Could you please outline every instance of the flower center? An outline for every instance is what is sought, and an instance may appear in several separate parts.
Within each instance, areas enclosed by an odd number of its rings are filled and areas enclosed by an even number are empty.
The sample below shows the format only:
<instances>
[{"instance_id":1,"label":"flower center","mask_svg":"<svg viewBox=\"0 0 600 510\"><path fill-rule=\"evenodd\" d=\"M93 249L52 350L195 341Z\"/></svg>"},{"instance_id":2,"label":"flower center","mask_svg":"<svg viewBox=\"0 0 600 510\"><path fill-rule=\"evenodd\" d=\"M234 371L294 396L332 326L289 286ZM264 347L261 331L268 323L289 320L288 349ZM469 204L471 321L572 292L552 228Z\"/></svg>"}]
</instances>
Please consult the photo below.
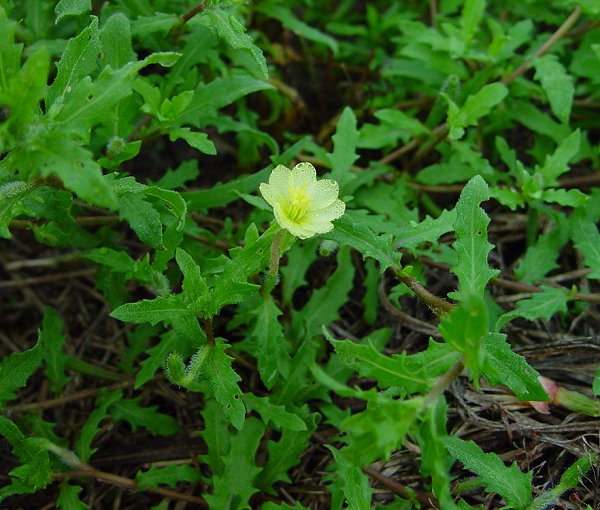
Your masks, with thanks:
<instances>
[{"instance_id":1,"label":"flower center","mask_svg":"<svg viewBox=\"0 0 600 510\"><path fill-rule=\"evenodd\" d=\"M286 211L286 215L291 221L296 222L300 220L305 215L309 205L311 201L311 197L306 194L304 189L295 189L291 191L290 202L288 206Z\"/></svg>"}]
</instances>

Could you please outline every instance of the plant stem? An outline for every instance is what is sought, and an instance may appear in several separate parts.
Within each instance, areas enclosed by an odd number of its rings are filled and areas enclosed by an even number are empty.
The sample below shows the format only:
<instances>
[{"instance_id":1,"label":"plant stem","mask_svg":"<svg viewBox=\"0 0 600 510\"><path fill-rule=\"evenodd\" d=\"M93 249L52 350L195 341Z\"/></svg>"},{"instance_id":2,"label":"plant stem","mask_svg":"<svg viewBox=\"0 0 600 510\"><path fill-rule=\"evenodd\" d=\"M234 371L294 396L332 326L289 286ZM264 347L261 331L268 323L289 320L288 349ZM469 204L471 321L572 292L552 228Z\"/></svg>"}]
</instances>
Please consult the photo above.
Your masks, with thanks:
<instances>
[{"instance_id":1,"label":"plant stem","mask_svg":"<svg viewBox=\"0 0 600 510\"><path fill-rule=\"evenodd\" d=\"M448 313L452 310L453 306L450 302L436 296L430 292L412 277L398 267L394 267L394 271L398 279L410 288L419 298L423 300L432 311L439 317L440 317Z\"/></svg>"},{"instance_id":2,"label":"plant stem","mask_svg":"<svg viewBox=\"0 0 600 510\"><path fill-rule=\"evenodd\" d=\"M281 252L281 245L284 231L281 228L275 235L271 246L270 263L269 271L265 280L262 286L261 292L264 297L270 295L277 282Z\"/></svg>"}]
</instances>

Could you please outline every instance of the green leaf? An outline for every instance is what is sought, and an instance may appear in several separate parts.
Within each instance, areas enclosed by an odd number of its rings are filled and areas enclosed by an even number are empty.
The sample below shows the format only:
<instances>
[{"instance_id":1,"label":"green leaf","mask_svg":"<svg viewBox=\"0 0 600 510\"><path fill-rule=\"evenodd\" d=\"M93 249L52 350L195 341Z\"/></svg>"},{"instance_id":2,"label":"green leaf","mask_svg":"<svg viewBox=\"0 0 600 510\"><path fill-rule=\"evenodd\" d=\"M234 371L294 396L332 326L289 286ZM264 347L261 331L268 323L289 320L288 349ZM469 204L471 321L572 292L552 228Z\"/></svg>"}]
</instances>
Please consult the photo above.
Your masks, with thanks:
<instances>
[{"instance_id":1,"label":"green leaf","mask_svg":"<svg viewBox=\"0 0 600 510\"><path fill-rule=\"evenodd\" d=\"M338 52L338 43L334 38L311 26L299 20L290 9L283 6L284 5L270 4L266 7L257 6L257 9L267 15L268 17L277 19L288 29L305 39L328 46L335 56Z\"/></svg>"},{"instance_id":2,"label":"green leaf","mask_svg":"<svg viewBox=\"0 0 600 510\"><path fill-rule=\"evenodd\" d=\"M54 393L62 393L64 386L70 379L64 372L67 356L63 350L65 336L61 333L64 326L63 320L53 308L46 307L44 311L44 317L39 335L39 340L43 347L44 359L46 366L44 373L51 380L51 388Z\"/></svg>"},{"instance_id":3,"label":"green leaf","mask_svg":"<svg viewBox=\"0 0 600 510\"><path fill-rule=\"evenodd\" d=\"M448 121L450 132L449 136L451 140L458 139L463 136L465 127L476 125L478 120L490 113L493 107L499 103L506 97L508 90L504 84L498 82L483 86L478 92L468 97L463 106L459 108L453 101L449 102Z\"/></svg>"},{"instance_id":4,"label":"green leaf","mask_svg":"<svg viewBox=\"0 0 600 510\"><path fill-rule=\"evenodd\" d=\"M17 216L24 213L28 213L29 209L24 205L24 198L36 189L34 186L22 181L14 181L0 185L0 237L10 238L11 234L8 227L12 219Z\"/></svg>"},{"instance_id":5,"label":"green leaf","mask_svg":"<svg viewBox=\"0 0 600 510\"><path fill-rule=\"evenodd\" d=\"M552 111L561 122L567 123L569 118L575 90L573 80L556 56L548 54L534 59L533 64L536 70L534 78L539 80L549 100Z\"/></svg>"},{"instance_id":6,"label":"green leaf","mask_svg":"<svg viewBox=\"0 0 600 510\"><path fill-rule=\"evenodd\" d=\"M543 166L536 171L542 176L545 187L558 185L558 177L569 170L569 162L579 151L581 134L578 128L561 142L553 154L547 156Z\"/></svg>"},{"instance_id":7,"label":"green leaf","mask_svg":"<svg viewBox=\"0 0 600 510\"><path fill-rule=\"evenodd\" d=\"M457 275L459 282L459 290L448 295L452 298L460 301L472 294L482 296L489 280L498 274L499 270L492 270L488 264L488 254L493 246L487 241L487 226L490 220L486 213L479 207L480 203L489 199L489 188L481 176L476 176L470 180L462 191L456 207L457 216L454 226L457 238L453 245L458 257L458 263L450 271Z\"/></svg>"},{"instance_id":8,"label":"green leaf","mask_svg":"<svg viewBox=\"0 0 600 510\"><path fill-rule=\"evenodd\" d=\"M119 216L128 222L140 240L151 247L159 250L163 247L162 234L162 225L159 212L149 202L145 200L142 194L136 193L127 193L119 197Z\"/></svg>"},{"instance_id":9,"label":"green leaf","mask_svg":"<svg viewBox=\"0 0 600 510\"><path fill-rule=\"evenodd\" d=\"M173 488L180 482L194 483L200 481L202 477L198 470L191 466L187 465L180 465L172 464L163 467L151 466L149 470L137 472L135 478L138 488L144 488L157 489L162 485L166 485Z\"/></svg>"},{"instance_id":10,"label":"green leaf","mask_svg":"<svg viewBox=\"0 0 600 510\"><path fill-rule=\"evenodd\" d=\"M539 373L527 363L526 359L512 351L510 346L506 341L506 334L490 333L483 338L483 345L486 355L482 372L491 385L501 384L511 389L518 398L523 401L548 401L548 395L538 380Z\"/></svg>"},{"instance_id":11,"label":"green leaf","mask_svg":"<svg viewBox=\"0 0 600 510\"><path fill-rule=\"evenodd\" d=\"M199 458L209 466L214 476L221 476L225 468L224 459L229 449L232 433L227 419L223 413L221 406L214 398L206 398L204 408L201 412L204 424L204 428L200 435L207 445L208 452Z\"/></svg>"},{"instance_id":12,"label":"green leaf","mask_svg":"<svg viewBox=\"0 0 600 510\"><path fill-rule=\"evenodd\" d=\"M18 353L14 353L4 358L0 363L0 408L4 407L7 402L16 398L16 390L24 387L31 375L41 366L43 349L42 343L38 337L37 343L31 348L25 351Z\"/></svg>"},{"instance_id":13,"label":"green leaf","mask_svg":"<svg viewBox=\"0 0 600 510\"><path fill-rule=\"evenodd\" d=\"M527 510L543 510L549 508L549 506L555 503L560 496L568 490L576 488L579 484L583 482L585 476L590 469L597 465L598 456L594 453L590 453L579 459L564 472L558 485L550 490L542 492L539 496L536 497Z\"/></svg>"},{"instance_id":14,"label":"green leaf","mask_svg":"<svg viewBox=\"0 0 600 510\"><path fill-rule=\"evenodd\" d=\"M143 191L144 194L157 200L164 205L167 210L178 220L177 227L178 231L182 230L185 222L187 210L187 206L185 201L178 192L162 189L156 186L146 186Z\"/></svg>"},{"instance_id":15,"label":"green leaf","mask_svg":"<svg viewBox=\"0 0 600 510\"><path fill-rule=\"evenodd\" d=\"M176 260L179 267L182 272L184 280L183 279L182 289L184 297L189 303L198 303L202 305L209 299L209 290L200 268L190 255L186 253L183 249L177 247L176 254Z\"/></svg>"},{"instance_id":16,"label":"green leaf","mask_svg":"<svg viewBox=\"0 0 600 510\"><path fill-rule=\"evenodd\" d=\"M180 430L177 421L171 416L157 411L158 406L144 407L140 406L139 401L141 397L134 399L122 399L110 406L110 413L113 421L123 420L128 422L134 433L139 426L145 428L155 435L159 435L166 436L175 434Z\"/></svg>"},{"instance_id":17,"label":"green leaf","mask_svg":"<svg viewBox=\"0 0 600 510\"><path fill-rule=\"evenodd\" d=\"M373 378L381 388L400 387L407 394L418 392L425 392L435 383L434 376L443 374L450 367L442 367L438 370L434 370L426 365L421 365L417 360L416 364L413 359L405 353L392 356L386 356L377 351L371 344L367 345L355 343L350 340L334 340L324 327L323 332L327 339L333 346L341 362L358 371L359 375L366 378ZM455 362L456 356L446 356L449 363Z\"/></svg>"},{"instance_id":18,"label":"green leaf","mask_svg":"<svg viewBox=\"0 0 600 510\"><path fill-rule=\"evenodd\" d=\"M256 452L265 430L265 427L260 420L250 417L245 423L243 427L231 440L229 451L224 458L224 470L221 476L215 477L213 485L213 493L204 496L211 508L219 509L240 510L249 508L248 502L250 498L258 489L253 483L261 468L256 466L255 461Z\"/></svg>"},{"instance_id":19,"label":"green leaf","mask_svg":"<svg viewBox=\"0 0 600 510\"><path fill-rule=\"evenodd\" d=\"M274 88L268 82L256 79L246 74L241 75L235 75L225 78L218 78L207 84L202 84L196 89L193 97L185 112L176 121L182 124L187 123L197 127L201 127L202 119L213 117L219 109L232 103L238 99L251 93L259 91Z\"/></svg>"},{"instance_id":20,"label":"green leaf","mask_svg":"<svg viewBox=\"0 0 600 510\"><path fill-rule=\"evenodd\" d=\"M533 293L529 298L518 301L515 309L501 316L498 322L499 325L511 320L515 317L522 317L531 321L539 319L549 320L553 315L560 312L567 313L567 305L571 297L571 293L569 289L558 287L551 287L543 285L540 286L541 292Z\"/></svg>"},{"instance_id":21,"label":"green leaf","mask_svg":"<svg viewBox=\"0 0 600 510\"><path fill-rule=\"evenodd\" d=\"M217 152L215 145L208 137L206 133L192 131L188 128L172 128L168 130L170 142L179 139L183 139L192 147L205 154L211 155L215 155Z\"/></svg>"},{"instance_id":22,"label":"green leaf","mask_svg":"<svg viewBox=\"0 0 600 510\"><path fill-rule=\"evenodd\" d=\"M57 74L55 79L48 91L46 102L48 111L54 105L58 105L58 100L62 97L61 103L67 96L76 90L80 80L89 75L97 68L97 58L101 50L98 29L98 19L94 16L89 26L80 32L78 36L69 40L60 60L56 65L57 69Z\"/></svg>"},{"instance_id":23,"label":"green leaf","mask_svg":"<svg viewBox=\"0 0 600 510\"><path fill-rule=\"evenodd\" d=\"M17 149L9 155L14 165L24 170L38 172L45 177L54 174L60 178L68 189L74 192L82 199L91 204L112 208L116 208L117 204L116 198L102 174L101 168L94 159L92 153L58 131L56 132L40 133L30 141L28 146Z\"/></svg>"},{"instance_id":24,"label":"green leaf","mask_svg":"<svg viewBox=\"0 0 600 510\"><path fill-rule=\"evenodd\" d=\"M408 400L393 400L379 395L375 402L369 402L366 410L355 414L344 420L340 426L341 430L347 433L349 446L344 450L349 458L353 458L355 463L362 466L370 464L378 458L388 459L391 453L395 450L400 449L404 438L417 418L423 404L422 398L415 398Z\"/></svg>"},{"instance_id":25,"label":"green leaf","mask_svg":"<svg viewBox=\"0 0 600 510\"><path fill-rule=\"evenodd\" d=\"M489 323L489 314L482 296L472 294L466 298L448 314L442 318L439 329L446 342L463 355L465 366L472 371L473 378L477 380L477 374L481 371L485 358L485 352L482 348L483 337L488 333Z\"/></svg>"},{"instance_id":26,"label":"green leaf","mask_svg":"<svg viewBox=\"0 0 600 510\"><path fill-rule=\"evenodd\" d=\"M252 314L255 318L254 328L250 331L250 335L255 341L257 346L256 351L259 372L261 379L267 388L271 389L280 377L285 377L289 372L290 357L289 353L290 348L284 334L283 328L278 319L282 313L275 303L271 295L263 297Z\"/></svg>"},{"instance_id":27,"label":"green leaf","mask_svg":"<svg viewBox=\"0 0 600 510\"><path fill-rule=\"evenodd\" d=\"M281 267L280 271L282 275L282 297L284 305L290 305L295 291L300 287L307 284L305 277L307 270L316 258L316 251L318 240L315 238L300 243L296 243L287 254L287 264Z\"/></svg>"},{"instance_id":28,"label":"green leaf","mask_svg":"<svg viewBox=\"0 0 600 510\"><path fill-rule=\"evenodd\" d=\"M572 232L572 237L575 247L580 251L584 258L585 265L592 270L586 277L590 279L600 279L600 234L596 225L591 221L587 219L581 219L578 221L574 221L571 226Z\"/></svg>"},{"instance_id":29,"label":"green leaf","mask_svg":"<svg viewBox=\"0 0 600 510\"><path fill-rule=\"evenodd\" d=\"M561 248L567 243L569 236L569 229L565 222L560 222L548 232L539 236L536 242L528 247L523 258L519 262L515 270L515 277L524 283L529 284L537 282L544 278L549 272L558 267L557 260Z\"/></svg>"},{"instance_id":30,"label":"green leaf","mask_svg":"<svg viewBox=\"0 0 600 510\"><path fill-rule=\"evenodd\" d=\"M249 411L256 411L261 417L265 424L272 424L279 429L284 429L292 431L303 431L307 430L306 423L297 415L289 412L285 410L285 406L271 403L269 397L259 397L249 393L244 398L247 407Z\"/></svg>"},{"instance_id":31,"label":"green leaf","mask_svg":"<svg viewBox=\"0 0 600 510\"><path fill-rule=\"evenodd\" d=\"M413 250L423 243L434 243L444 234L453 230L457 215L456 208L450 211L445 210L435 219L428 216L422 221L418 223L413 222L410 226L398 229L398 233L394 237L395 242L394 245L404 248Z\"/></svg>"},{"instance_id":32,"label":"green leaf","mask_svg":"<svg viewBox=\"0 0 600 510\"><path fill-rule=\"evenodd\" d=\"M448 451L468 469L474 472L479 476L487 491L499 494L506 502L508 506L519 510L527 508L531 501L532 483L532 472L522 473L515 462L508 469L495 453L485 453L472 441L465 441L453 436L449 436L444 439Z\"/></svg>"},{"instance_id":33,"label":"green leaf","mask_svg":"<svg viewBox=\"0 0 600 510\"><path fill-rule=\"evenodd\" d=\"M167 324L174 324L184 316L190 316L194 314L178 295L171 295L164 297L160 296L152 300L142 300L137 302L124 304L113 311L110 315L115 318L124 322L143 323L149 323L154 325L161 321Z\"/></svg>"},{"instance_id":34,"label":"green leaf","mask_svg":"<svg viewBox=\"0 0 600 510\"><path fill-rule=\"evenodd\" d=\"M255 485L262 490L271 493L275 493L271 487L277 482L281 481L285 483L292 483L287 473L290 469L300 463L302 453L306 451L313 433L316 430L320 415L317 413L311 413L305 416L305 421L308 428L303 431L294 431L287 428L284 428L278 441L270 440L267 442L268 458L267 462L255 481Z\"/></svg>"},{"instance_id":35,"label":"green leaf","mask_svg":"<svg viewBox=\"0 0 600 510\"><path fill-rule=\"evenodd\" d=\"M600 367L597 367L593 383L593 392L596 396L600 395Z\"/></svg>"},{"instance_id":36,"label":"green leaf","mask_svg":"<svg viewBox=\"0 0 600 510\"><path fill-rule=\"evenodd\" d=\"M344 184L354 177L350 170L352 165L359 157L356 153L358 138L357 122L354 113L351 108L345 107L338 121L336 133L332 138L334 147L333 152L327 155L328 160L331 165L331 178L339 183L340 187L340 194L343 194L344 188Z\"/></svg>"},{"instance_id":37,"label":"green leaf","mask_svg":"<svg viewBox=\"0 0 600 510\"><path fill-rule=\"evenodd\" d=\"M399 266L401 255L392 249L392 238L388 235L378 235L374 232L354 215L352 211L348 211L339 219L334 221L334 230L324 235L323 237L336 241L340 246L349 245L361 253L365 257L371 257L377 260L379 263L381 273L391 266Z\"/></svg>"},{"instance_id":38,"label":"green leaf","mask_svg":"<svg viewBox=\"0 0 600 510\"><path fill-rule=\"evenodd\" d=\"M84 489L80 486L72 485L65 481L60 484L60 491L56 501L57 507L61 510L85 510L89 507L79 499L79 493Z\"/></svg>"},{"instance_id":39,"label":"green leaf","mask_svg":"<svg viewBox=\"0 0 600 510\"><path fill-rule=\"evenodd\" d=\"M342 488L349 510L369 510L372 508L371 503L373 495L373 491L369 485L369 477L363 472L361 468L344 455L344 450L340 451L328 445L328 449L332 452L335 463L335 475L341 479Z\"/></svg>"},{"instance_id":40,"label":"green leaf","mask_svg":"<svg viewBox=\"0 0 600 510\"><path fill-rule=\"evenodd\" d=\"M10 470L10 483L0 488L0 503L8 496L19 494L34 493L46 487L52 480L52 471L48 454L46 448L40 444L39 438L26 438L14 422L0 415L0 436L4 437L12 447L13 453L23 464Z\"/></svg>"},{"instance_id":41,"label":"green leaf","mask_svg":"<svg viewBox=\"0 0 600 510\"><path fill-rule=\"evenodd\" d=\"M233 358L227 355L224 351L228 346L222 343L218 345L207 345L201 348L196 356L202 359L202 375L206 378L215 398L220 405L224 414L237 430L241 430L244 424L246 410L243 401L241 392L238 386L238 381L242 380L231 366Z\"/></svg>"},{"instance_id":42,"label":"green leaf","mask_svg":"<svg viewBox=\"0 0 600 510\"><path fill-rule=\"evenodd\" d=\"M338 266L333 274L321 288L314 290L309 300L299 312L294 312L293 323L297 332L299 323L303 325L303 329L310 338L319 333L322 327L328 325L339 318L338 310L347 302L349 293L353 287L354 267L351 260L350 250L344 246L339 251L337 257Z\"/></svg>"},{"instance_id":43,"label":"green leaf","mask_svg":"<svg viewBox=\"0 0 600 510\"><path fill-rule=\"evenodd\" d=\"M256 66L258 72L256 74L263 79L268 79L268 72L267 63L262 51L253 41L252 37L246 33L246 29L234 14L228 14L222 9L216 7L204 10L201 19L202 21L206 20L206 25L215 31L217 35L227 43L233 50L241 50L247 53L253 60Z\"/></svg>"},{"instance_id":44,"label":"green leaf","mask_svg":"<svg viewBox=\"0 0 600 510\"><path fill-rule=\"evenodd\" d=\"M54 11L56 16L55 19L55 24L58 24L64 17L71 16L77 16L91 11L91 0L60 0L57 4Z\"/></svg>"},{"instance_id":45,"label":"green leaf","mask_svg":"<svg viewBox=\"0 0 600 510\"><path fill-rule=\"evenodd\" d=\"M102 46L103 60L105 64L113 69L119 69L128 63L136 59L136 55L132 48L131 33L131 25L129 19L125 14L119 12L112 15L104 21L100 34L100 38Z\"/></svg>"},{"instance_id":46,"label":"green leaf","mask_svg":"<svg viewBox=\"0 0 600 510\"><path fill-rule=\"evenodd\" d=\"M486 4L486 0L465 0L461 14L460 23L462 30L462 38L465 43L469 43L471 41L478 29L485 10Z\"/></svg>"},{"instance_id":47,"label":"green leaf","mask_svg":"<svg viewBox=\"0 0 600 510\"><path fill-rule=\"evenodd\" d=\"M82 462L88 462L97 449L92 447L91 444L96 435L100 432L100 424L108 415L108 409L123 397L123 393L121 390L110 392L103 390L96 399L96 407L89 415L88 419L81 429L79 436L75 444L75 453Z\"/></svg>"},{"instance_id":48,"label":"green leaf","mask_svg":"<svg viewBox=\"0 0 600 510\"><path fill-rule=\"evenodd\" d=\"M141 39L153 34L160 32L165 35L176 25L180 22L178 15L158 12L157 12L150 16L139 16L131 22L131 30L134 37Z\"/></svg>"},{"instance_id":49,"label":"green leaf","mask_svg":"<svg viewBox=\"0 0 600 510\"><path fill-rule=\"evenodd\" d=\"M576 189L565 190L561 188L562 189L547 189L542 192L541 199L546 202L556 203L562 206L577 208L583 206L589 198L587 195Z\"/></svg>"}]
</instances>

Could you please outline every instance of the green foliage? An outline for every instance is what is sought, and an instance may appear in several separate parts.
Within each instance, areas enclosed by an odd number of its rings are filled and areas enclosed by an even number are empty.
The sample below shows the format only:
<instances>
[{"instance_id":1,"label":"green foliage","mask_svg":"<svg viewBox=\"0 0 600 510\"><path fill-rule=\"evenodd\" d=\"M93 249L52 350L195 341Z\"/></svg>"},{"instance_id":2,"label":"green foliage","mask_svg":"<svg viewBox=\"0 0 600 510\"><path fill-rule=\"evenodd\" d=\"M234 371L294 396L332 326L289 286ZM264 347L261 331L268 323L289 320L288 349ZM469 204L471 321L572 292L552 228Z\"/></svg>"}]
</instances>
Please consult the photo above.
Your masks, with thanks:
<instances>
[{"instance_id":1,"label":"green foliage","mask_svg":"<svg viewBox=\"0 0 600 510\"><path fill-rule=\"evenodd\" d=\"M509 507L518 510L528 508L532 500L531 495L531 486L532 472L523 473L514 462L509 469L494 453L485 453L472 441L465 441L453 436L448 436L444 441L449 452L467 468L477 474L488 491L498 493L506 502Z\"/></svg>"},{"instance_id":2,"label":"green foliage","mask_svg":"<svg viewBox=\"0 0 600 510\"><path fill-rule=\"evenodd\" d=\"M597 185L600 33L597 2L508 1L368 2L359 10L353 1L325 2L146 0L107 2L80 0L8 2L0 6L0 224L2 332L0 346L0 435L5 439L7 466L0 497L4 505L72 509L144 505L165 509L176 499L202 498L211 509L406 508L428 505L444 509L471 508L489 492L488 506L535 510L553 506L565 491L575 488L597 460L592 454L575 461L555 485L542 489L532 473L551 471L562 456L558 440L532 460L528 474L461 438L470 409L457 414L444 394L467 368L469 392L479 392L482 379L512 396L489 390L490 412L508 416L512 434L519 434L519 412L537 420L537 412L520 402L550 400L538 378L547 373L542 361L536 371L515 347L527 336L531 348L546 352L543 338L527 333L534 324L556 335L593 336L600 273L600 194ZM335 180L346 209L331 231L301 241L280 227L258 189L278 164L293 166L302 160L313 163L319 176ZM203 452L189 465L152 459L131 467L132 481L101 460L117 434L120 443L144 450L146 438ZM416 480L392 501L370 482L370 466L387 473L386 461L408 445L420 451L403 469ZM316 221L333 189L305 188L310 205L282 185L276 218L323 201ZM578 373L578 382L600 395L600 373ZM88 487L97 480L143 491L95 491ZM454 458L478 477L455 484ZM314 503L306 482L330 489ZM561 388L562 394L594 404L590 397ZM186 445L197 434L204 445Z\"/></svg>"}]
</instances>

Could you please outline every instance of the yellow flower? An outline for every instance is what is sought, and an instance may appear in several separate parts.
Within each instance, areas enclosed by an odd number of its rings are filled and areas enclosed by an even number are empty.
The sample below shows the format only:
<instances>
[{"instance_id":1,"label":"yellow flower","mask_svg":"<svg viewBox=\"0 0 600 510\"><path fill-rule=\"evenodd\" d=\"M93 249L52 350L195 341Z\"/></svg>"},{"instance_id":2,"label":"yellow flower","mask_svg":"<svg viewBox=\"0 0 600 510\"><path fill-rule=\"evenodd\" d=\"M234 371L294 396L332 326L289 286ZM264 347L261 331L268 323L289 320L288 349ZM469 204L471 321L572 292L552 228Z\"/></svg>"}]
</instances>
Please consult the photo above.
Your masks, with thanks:
<instances>
[{"instance_id":1,"label":"yellow flower","mask_svg":"<svg viewBox=\"0 0 600 510\"><path fill-rule=\"evenodd\" d=\"M305 162L296 165L292 170L282 165L277 166L271 173L268 184L264 183L260 184L260 191L265 200L273 207L275 218L279 225L301 239L306 239L314 235L328 232L333 229L332 221L342 216L345 211L345 203L338 199L339 189L337 182L327 179L317 180L315 167L311 163Z\"/></svg>"}]
</instances>

